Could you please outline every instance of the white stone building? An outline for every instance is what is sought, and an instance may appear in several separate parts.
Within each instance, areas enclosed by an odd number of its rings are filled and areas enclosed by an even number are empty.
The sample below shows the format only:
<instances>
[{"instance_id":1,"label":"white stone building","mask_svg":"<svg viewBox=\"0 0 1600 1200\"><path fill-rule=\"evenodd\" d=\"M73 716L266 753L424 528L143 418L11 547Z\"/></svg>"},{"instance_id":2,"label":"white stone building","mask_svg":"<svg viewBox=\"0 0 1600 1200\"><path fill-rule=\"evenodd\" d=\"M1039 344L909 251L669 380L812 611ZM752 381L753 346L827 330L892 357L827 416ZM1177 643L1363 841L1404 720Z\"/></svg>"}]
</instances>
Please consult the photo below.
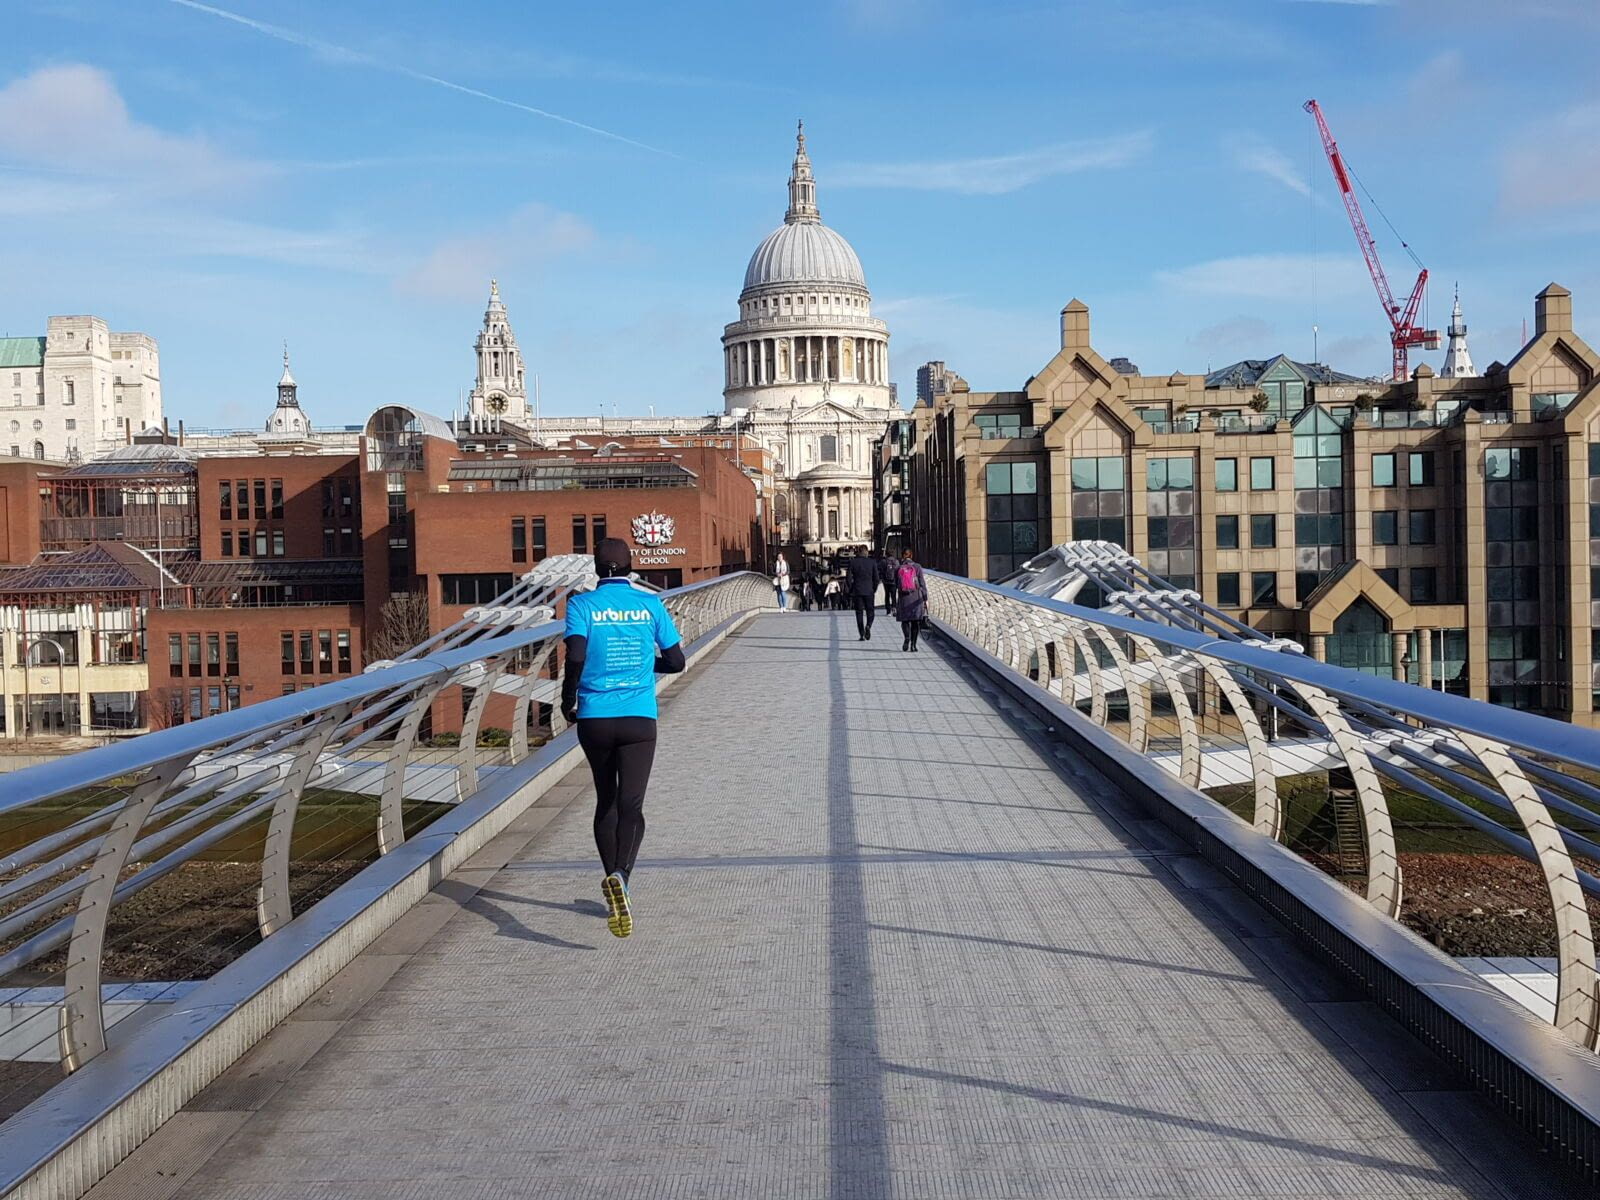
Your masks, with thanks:
<instances>
[{"instance_id":1,"label":"white stone building","mask_svg":"<svg viewBox=\"0 0 1600 1200\"><path fill-rule=\"evenodd\" d=\"M49 318L45 337L0 338L0 455L62 461L91 458L126 442L132 434L161 425L162 413L158 345L148 334L112 332L103 319L92 316L57 316Z\"/></svg>"},{"instance_id":2,"label":"white stone building","mask_svg":"<svg viewBox=\"0 0 1600 1200\"><path fill-rule=\"evenodd\" d=\"M491 280L490 294L483 325L474 346L477 363L476 379L469 400L469 415L476 418L487 417L527 426L530 416L527 400L524 364L495 280Z\"/></svg>"}]
</instances>

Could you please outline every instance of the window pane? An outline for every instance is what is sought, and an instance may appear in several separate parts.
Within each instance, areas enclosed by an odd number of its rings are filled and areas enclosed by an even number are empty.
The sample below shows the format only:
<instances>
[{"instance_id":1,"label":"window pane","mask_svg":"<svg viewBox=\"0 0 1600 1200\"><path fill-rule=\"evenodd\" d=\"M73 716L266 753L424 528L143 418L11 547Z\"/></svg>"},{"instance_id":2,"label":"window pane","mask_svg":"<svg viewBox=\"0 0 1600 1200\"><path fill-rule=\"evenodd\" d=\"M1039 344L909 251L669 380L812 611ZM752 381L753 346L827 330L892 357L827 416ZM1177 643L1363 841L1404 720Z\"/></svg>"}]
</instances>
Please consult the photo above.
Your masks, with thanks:
<instances>
[{"instance_id":1,"label":"window pane","mask_svg":"<svg viewBox=\"0 0 1600 1200\"><path fill-rule=\"evenodd\" d=\"M1215 461L1216 490L1220 492L1232 492L1237 490L1238 483L1237 468L1237 460L1233 458L1220 458Z\"/></svg>"},{"instance_id":2,"label":"window pane","mask_svg":"<svg viewBox=\"0 0 1600 1200\"><path fill-rule=\"evenodd\" d=\"M1396 545L1398 540L1397 512L1393 510L1377 510L1372 513L1372 525L1373 543L1380 545Z\"/></svg>"},{"instance_id":3,"label":"window pane","mask_svg":"<svg viewBox=\"0 0 1600 1200\"><path fill-rule=\"evenodd\" d=\"M1125 487L1124 460L1120 457L1103 457L1098 460L1099 490L1120 491Z\"/></svg>"},{"instance_id":4,"label":"window pane","mask_svg":"<svg viewBox=\"0 0 1600 1200\"><path fill-rule=\"evenodd\" d=\"M1433 510L1413 510L1409 515L1409 540L1411 545L1432 545L1435 539L1435 514Z\"/></svg>"},{"instance_id":5,"label":"window pane","mask_svg":"<svg viewBox=\"0 0 1600 1200\"><path fill-rule=\"evenodd\" d=\"M1270 548L1276 546L1276 516L1272 514L1257 514L1251 516L1251 547L1256 548Z\"/></svg>"},{"instance_id":6,"label":"window pane","mask_svg":"<svg viewBox=\"0 0 1600 1200\"><path fill-rule=\"evenodd\" d=\"M1217 603L1223 607L1238 607L1240 602L1239 597L1239 589L1240 581L1238 572L1218 573L1217 580Z\"/></svg>"},{"instance_id":7,"label":"window pane","mask_svg":"<svg viewBox=\"0 0 1600 1200\"><path fill-rule=\"evenodd\" d=\"M1008 495L1011 491L1011 464L1005 463L991 463L986 468L986 490L989 495Z\"/></svg>"},{"instance_id":8,"label":"window pane","mask_svg":"<svg viewBox=\"0 0 1600 1200\"><path fill-rule=\"evenodd\" d=\"M1276 588L1277 584L1277 577L1275 572L1253 572L1251 577L1252 587L1252 606L1268 606L1277 604Z\"/></svg>"},{"instance_id":9,"label":"window pane","mask_svg":"<svg viewBox=\"0 0 1600 1200\"><path fill-rule=\"evenodd\" d=\"M1259 457L1250 459L1251 490L1271 490L1275 486L1274 473L1274 460L1269 457Z\"/></svg>"},{"instance_id":10,"label":"window pane","mask_svg":"<svg viewBox=\"0 0 1600 1200\"><path fill-rule=\"evenodd\" d=\"M1239 545L1239 519L1237 515L1230 514L1217 516L1217 525L1216 548L1221 549L1237 549Z\"/></svg>"},{"instance_id":11,"label":"window pane","mask_svg":"<svg viewBox=\"0 0 1600 1200\"><path fill-rule=\"evenodd\" d=\"M1395 456L1391 454L1374 454L1372 458L1372 486L1377 487L1389 487L1395 485Z\"/></svg>"},{"instance_id":12,"label":"window pane","mask_svg":"<svg viewBox=\"0 0 1600 1200\"><path fill-rule=\"evenodd\" d=\"M1097 490L1098 484L1097 459L1073 458L1070 465L1071 484L1074 490Z\"/></svg>"},{"instance_id":13,"label":"window pane","mask_svg":"<svg viewBox=\"0 0 1600 1200\"><path fill-rule=\"evenodd\" d=\"M1035 494L1037 490L1037 464L1033 462L1020 462L1012 464L1012 492L1019 494Z\"/></svg>"},{"instance_id":14,"label":"window pane","mask_svg":"<svg viewBox=\"0 0 1600 1200\"><path fill-rule=\"evenodd\" d=\"M1414 452L1409 455L1409 483L1414 486L1423 486L1432 485L1434 481L1433 470L1433 457L1431 453L1425 452Z\"/></svg>"}]
</instances>

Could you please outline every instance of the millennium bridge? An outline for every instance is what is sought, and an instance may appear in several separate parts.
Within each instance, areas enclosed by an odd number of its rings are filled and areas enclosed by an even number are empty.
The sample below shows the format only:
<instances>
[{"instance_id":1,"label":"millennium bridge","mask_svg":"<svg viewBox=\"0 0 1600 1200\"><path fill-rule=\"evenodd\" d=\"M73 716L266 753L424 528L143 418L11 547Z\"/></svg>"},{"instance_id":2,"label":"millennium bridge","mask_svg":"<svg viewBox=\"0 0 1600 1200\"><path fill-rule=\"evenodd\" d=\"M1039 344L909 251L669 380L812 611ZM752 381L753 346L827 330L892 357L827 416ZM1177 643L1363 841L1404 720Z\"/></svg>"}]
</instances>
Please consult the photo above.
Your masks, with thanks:
<instances>
[{"instance_id":1,"label":"millennium bridge","mask_svg":"<svg viewBox=\"0 0 1600 1200\"><path fill-rule=\"evenodd\" d=\"M1115 546L1061 546L1000 586L930 573L930 629L918 654L903 653L892 625L863 643L848 613L777 613L767 579L744 573L663 593L684 634L690 670L664 683L661 735L629 940L607 935L591 838L592 790L573 732L557 712L562 597L593 582L586 559L548 559L495 603L366 674L0 776L0 1196L21 1198L800 1197L1579 1197L1600 1189L1600 992L1593 937L1600 880L1600 733L1315 661L1169 586Z\"/></svg>"}]
</instances>

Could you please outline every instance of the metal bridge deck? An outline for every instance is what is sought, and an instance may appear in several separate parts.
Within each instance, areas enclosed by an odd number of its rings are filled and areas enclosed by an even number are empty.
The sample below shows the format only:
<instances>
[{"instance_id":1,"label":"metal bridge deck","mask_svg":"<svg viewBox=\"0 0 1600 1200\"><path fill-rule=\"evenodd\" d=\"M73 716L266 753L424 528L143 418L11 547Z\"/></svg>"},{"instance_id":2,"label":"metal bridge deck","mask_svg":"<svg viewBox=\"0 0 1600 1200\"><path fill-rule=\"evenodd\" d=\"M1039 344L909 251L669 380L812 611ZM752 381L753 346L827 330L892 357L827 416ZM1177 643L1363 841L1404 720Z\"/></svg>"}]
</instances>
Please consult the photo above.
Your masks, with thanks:
<instances>
[{"instance_id":1,"label":"metal bridge deck","mask_svg":"<svg viewBox=\"0 0 1600 1200\"><path fill-rule=\"evenodd\" d=\"M761 616L667 698L636 893L638 931L626 942L608 936L599 904L586 778L573 776L471 867L438 890L91 1192L91 1197L290 1198L1074 1197L1560 1197L1570 1185L1545 1173L1539 1152L1457 1084L1415 1043L1300 954L1277 926L1077 761L1057 758L1030 720L1005 710L934 646L902 655L897 627L880 619L877 641L859 645L849 614Z\"/></svg>"}]
</instances>

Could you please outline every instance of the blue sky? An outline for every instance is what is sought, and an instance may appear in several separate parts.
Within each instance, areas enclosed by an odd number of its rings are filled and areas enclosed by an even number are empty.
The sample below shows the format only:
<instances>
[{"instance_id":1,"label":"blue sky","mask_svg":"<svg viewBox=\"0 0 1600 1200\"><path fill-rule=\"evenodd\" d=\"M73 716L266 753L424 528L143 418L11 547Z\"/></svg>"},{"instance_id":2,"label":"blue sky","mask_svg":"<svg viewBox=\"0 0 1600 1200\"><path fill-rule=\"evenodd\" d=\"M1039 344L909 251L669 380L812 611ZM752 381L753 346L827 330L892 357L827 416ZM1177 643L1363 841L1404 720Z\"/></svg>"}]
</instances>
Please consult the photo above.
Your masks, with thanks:
<instances>
[{"instance_id":1,"label":"blue sky","mask_svg":"<svg viewBox=\"0 0 1600 1200\"><path fill-rule=\"evenodd\" d=\"M405 0L15 0L0 87L0 218L7 233L0 333L40 333L48 313L89 312L159 337L168 414L197 426L255 424L269 407L285 337L313 420L348 423L395 399L447 414L472 380L471 344L493 273L551 413L698 413L720 409L720 337L753 245L782 218L795 117L805 117L824 219L855 245L892 338L894 376L908 398L918 363L942 357L980 389L1018 387L1054 353L1060 306L1075 295L1091 305L1095 346L1160 374L1282 352L1309 358L1315 321L1323 360L1358 374L1387 370L1385 327L1302 101L1319 98L1352 165L1432 271L1431 316L1442 327L1458 279L1480 366L1514 353L1535 292L1553 278L1574 289L1580 334L1600 343L1600 84L1591 66L1600 13L1593 0L1398 0L1394 4L1300 0L994 0L820 0L808 5L561 3L479 0L468 6ZM1368 211L1399 293L1416 272L1376 212Z\"/></svg>"}]
</instances>

